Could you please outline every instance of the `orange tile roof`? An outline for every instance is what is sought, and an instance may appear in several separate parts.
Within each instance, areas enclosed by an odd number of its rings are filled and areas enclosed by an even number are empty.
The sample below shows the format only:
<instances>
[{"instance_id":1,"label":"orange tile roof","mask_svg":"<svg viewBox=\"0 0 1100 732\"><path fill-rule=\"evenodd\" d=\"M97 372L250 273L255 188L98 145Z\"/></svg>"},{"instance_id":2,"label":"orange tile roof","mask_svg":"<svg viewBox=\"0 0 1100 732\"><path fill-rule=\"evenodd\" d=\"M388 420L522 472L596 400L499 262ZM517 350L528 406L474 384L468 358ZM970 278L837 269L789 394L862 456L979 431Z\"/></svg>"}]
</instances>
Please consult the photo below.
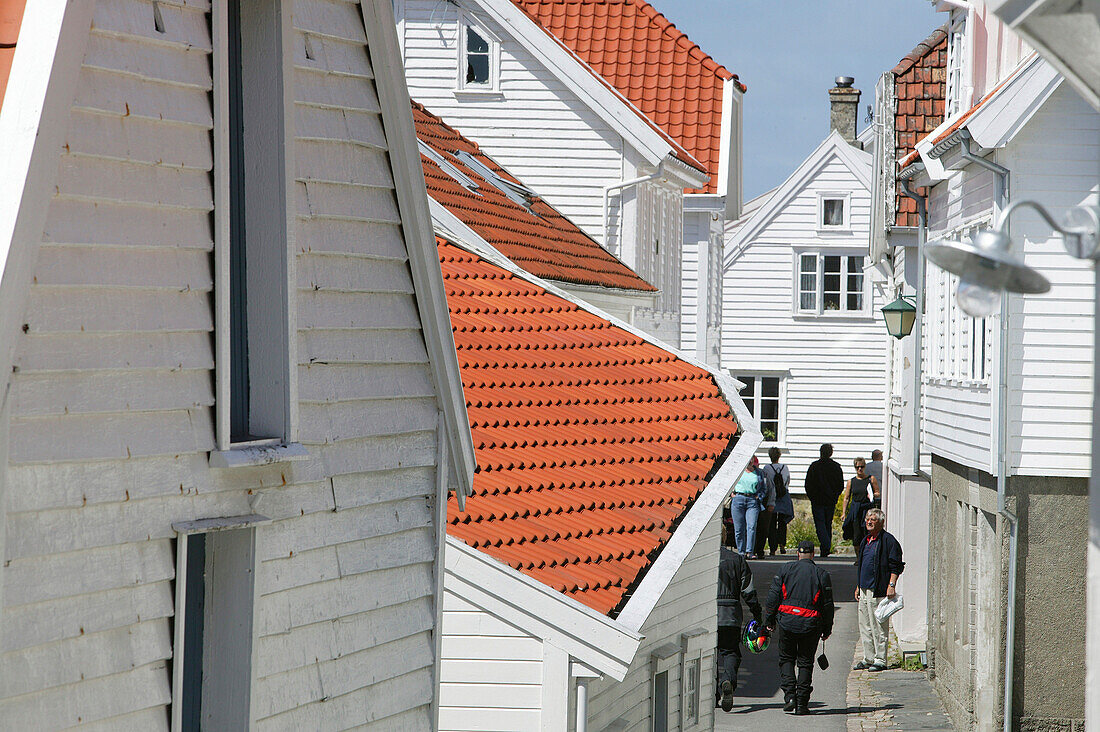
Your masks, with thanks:
<instances>
[{"instance_id":1,"label":"orange tile roof","mask_svg":"<svg viewBox=\"0 0 1100 732\"><path fill-rule=\"evenodd\" d=\"M916 142L943 122L945 110L946 81L947 32L946 25L935 30L892 69L895 78L895 94L897 101L895 116L896 144L896 158L903 161L915 150ZM918 226L916 201L898 193L896 201L896 226L913 227ZM922 188L917 193L926 193Z\"/></svg>"},{"instance_id":2,"label":"orange tile roof","mask_svg":"<svg viewBox=\"0 0 1100 732\"><path fill-rule=\"evenodd\" d=\"M427 157L421 156L429 194L499 251L525 270L541 278L568 283L650 292L657 290L541 198L534 198L530 210L510 199L496 188L483 182L483 178L453 154L463 149L510 182L522 183L480 151L479 147L414 101L413 116L418 138L437 152L446 160L481 186L476 193L469 190Z\"/></svg>"},{"instance_id":3,"label":"orange tile roof","mask_svg":"<svg viewBox=\"0 0 1100 732\"><path fill-rule=\"evenodd\" d=\"M454 496L448 502L448 534L604 614L615 616L699 494L730 445L738 427L711 374L451 242L437 241L478 466L465 513L459 510Z\"/></svg>"},{"instance_id":4,"label":"orange tile roof","mask_svg":"<svg viewBox=\"0 0 1100 732\"><path fill-rule=\"evenodd\" d=\"M25 6L25 0L0 0L0 108L2 106L12 62L18 37Z\"/></svg>"},{"instance_id":5,"label":"orange tile roof","mask_svg":"<svg viewBox=\"0 0 1100 732\"><path fill-rule=\"evenodd\" d=\"M723 81L738 77L715 61L645 0L512 0L552 35L562 42L702 164L712 178L704 190L694 192L714 193L717 189L722 119L722 99Z\"/></svg>"}]
</instances>

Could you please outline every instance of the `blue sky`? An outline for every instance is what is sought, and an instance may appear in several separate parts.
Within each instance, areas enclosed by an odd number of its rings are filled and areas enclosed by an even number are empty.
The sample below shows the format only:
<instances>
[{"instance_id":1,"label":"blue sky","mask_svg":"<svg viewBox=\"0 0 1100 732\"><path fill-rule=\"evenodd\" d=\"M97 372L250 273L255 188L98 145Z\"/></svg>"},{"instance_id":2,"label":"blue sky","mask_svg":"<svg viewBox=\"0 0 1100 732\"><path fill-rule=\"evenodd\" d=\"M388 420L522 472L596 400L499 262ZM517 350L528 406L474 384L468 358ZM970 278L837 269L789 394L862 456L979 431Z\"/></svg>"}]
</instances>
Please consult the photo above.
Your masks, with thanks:
<instances>
[{"instance_id":1,"label":"blue sky","mask_svg":"<svg viewBox=\"0 0 1100 732\"><path fill-rule=\"evenodd\" d=\"M863 93L860 104L859 128L863 130L867 104L873 104L874 86L879 76L892 67L945 19L945 15L934 11L927 0L684 0L648 0L716 60L726 66L748 86L744 110L744 184L746 201L780 184L828 134L828 91L837 76L852 76Z\"/></svg>"}]
</instances>

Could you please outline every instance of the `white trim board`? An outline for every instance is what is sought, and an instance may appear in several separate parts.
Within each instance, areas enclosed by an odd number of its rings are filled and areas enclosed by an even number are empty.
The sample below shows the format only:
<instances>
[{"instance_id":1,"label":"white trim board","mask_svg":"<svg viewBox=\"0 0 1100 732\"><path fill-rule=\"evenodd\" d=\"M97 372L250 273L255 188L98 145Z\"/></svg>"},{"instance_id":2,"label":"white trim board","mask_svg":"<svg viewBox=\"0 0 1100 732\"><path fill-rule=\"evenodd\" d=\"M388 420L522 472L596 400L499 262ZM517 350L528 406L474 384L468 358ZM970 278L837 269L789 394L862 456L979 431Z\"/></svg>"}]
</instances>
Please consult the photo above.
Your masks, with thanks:
<instances>
[{"instance_id":1,"label":"white trim board","mask_svg":"<svg viewBox=\"0 0 1100 732\"><path fill-rule=\"evenodd\" d=\"M722 271L727 271L732 264L732 252L736 252L743 242L750 240L777 215L793 196L797 195L810 180L835 156L853 173L864 189L870 192L873 157L868 153L857 149L845 141L834 129L825 139L767 200L747 220L739 221L737 230L727 239Z\"/></svg>"},{"instance_id":2,"label":"white trim board","mask_svg":"<svg viewBox=\"0 0 1100 732\"><path fill-rule=\"evenodd\" d=\"M587 666L618 681L623 681L634 658L643 636L598 612L497 560L453 537L448 536L445 557L446 576L443 584L448 591L565 652Z\"/></svg>"},{"instance_id":3,"label":"white trim board","mask_svg":"<svg viewBox=\"0 0 1100 732\"><path fill-rule=\"evenodd\" d=\"M443 281L438 258L420 155L413 122L411 104L400 55L390 0L363 0L361 7L389 153L421 325L449 438L452 443L450 452L457 489L467 496L471 493L476 461Z\"/></svg>"}]
</instances>

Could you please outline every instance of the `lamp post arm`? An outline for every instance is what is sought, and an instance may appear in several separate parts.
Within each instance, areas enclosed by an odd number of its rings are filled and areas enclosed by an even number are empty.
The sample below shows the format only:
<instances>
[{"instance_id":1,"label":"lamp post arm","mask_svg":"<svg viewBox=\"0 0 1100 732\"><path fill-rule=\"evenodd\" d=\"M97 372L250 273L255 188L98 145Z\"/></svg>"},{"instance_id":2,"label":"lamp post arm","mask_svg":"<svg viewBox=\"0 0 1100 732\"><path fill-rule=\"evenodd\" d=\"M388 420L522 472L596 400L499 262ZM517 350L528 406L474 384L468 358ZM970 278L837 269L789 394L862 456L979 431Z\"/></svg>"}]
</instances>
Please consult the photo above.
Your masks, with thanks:
<instances>
[{"instance_id":1,"label":"lamp post arm","mask_svg":"<svg viewBox=\"0 0 1100 732\"><path fill-rule=\"evenodd\" d=\"M1066 252L1078 259L1100 259L1100 247L1098 247L1098 232L1100 232L1100 215L1095 208L1084 206L1075 207L1071 210L1083 213L1088 219L1088 223L1081 225L1060 225L1041 204L1029 199L1021 199L1010 203L1001 213L996 228L1000 232L1005 232L1009 218L1016 209L1025 207L1033 210L1055 231L1064 236Z\"/></svg>"}]
</instances>

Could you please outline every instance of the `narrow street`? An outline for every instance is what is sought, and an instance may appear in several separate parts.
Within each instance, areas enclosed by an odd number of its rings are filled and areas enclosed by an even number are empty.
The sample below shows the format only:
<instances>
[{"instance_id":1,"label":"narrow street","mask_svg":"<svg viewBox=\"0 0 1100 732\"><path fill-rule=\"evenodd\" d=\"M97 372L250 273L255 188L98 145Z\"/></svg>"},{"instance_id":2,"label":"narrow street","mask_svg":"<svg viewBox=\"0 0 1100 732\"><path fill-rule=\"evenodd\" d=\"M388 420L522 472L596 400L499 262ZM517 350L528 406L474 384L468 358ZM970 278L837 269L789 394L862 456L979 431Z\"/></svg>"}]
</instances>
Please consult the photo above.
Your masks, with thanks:
<instances>
[{"instance_id":1,"label":"narrow street","mask_svg":"<svg viewBox=\"0 0 1100 732\"><path fill-rule=\"evenodd\" d=\"M729 714L716 709L716 730L763 730L782 729L844 732L847 728L847 680L851 667L854 646L858 638L856 605L853 599L855 572L851 557L843 555L814 560L831 572L837 609L832 635L826 645L831 667L824 671L815 667L810 707L813 714L807 717L796 717L783 712L783 695L779 686L778 651L775 641L763 654L754 655L745 651L735 694L735 705ZM774 575L783 564L795 558L792 554L751 561L755 585L763 605Z\"/></svg>"}]
</instances>

